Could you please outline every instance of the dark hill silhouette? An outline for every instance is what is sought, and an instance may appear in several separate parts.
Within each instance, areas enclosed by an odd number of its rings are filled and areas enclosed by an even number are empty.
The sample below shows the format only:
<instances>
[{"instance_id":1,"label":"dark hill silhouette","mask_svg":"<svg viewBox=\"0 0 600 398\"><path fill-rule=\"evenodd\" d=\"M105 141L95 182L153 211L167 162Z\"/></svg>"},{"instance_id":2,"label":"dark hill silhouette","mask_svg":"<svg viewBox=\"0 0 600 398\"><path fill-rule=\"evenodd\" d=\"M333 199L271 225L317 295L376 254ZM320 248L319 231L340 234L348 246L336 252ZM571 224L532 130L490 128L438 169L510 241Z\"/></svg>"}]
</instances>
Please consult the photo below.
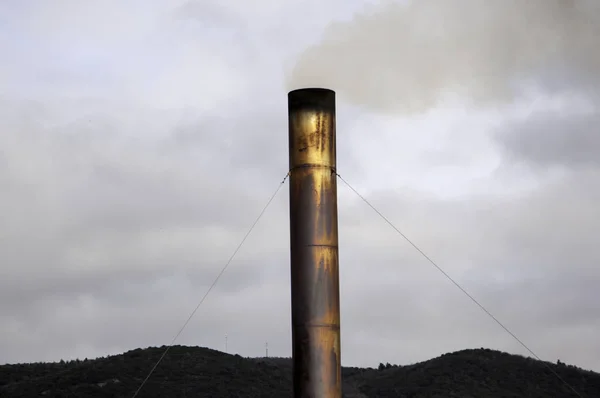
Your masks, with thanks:
<instances>
[{"instance_id":1,"label":"dark hill silhouette","mask_svg":"<svg viewBox=\"0 0 600 398\"><path fill-rule=\"evenodd\" d=\"M426 397L497 398L527 397L534 398L577 398L575 394L570 390L549 370L548 366L586 398L600 398L600 374L560 363L552 364L488 349L476 349L456 352L423 362L406 366L382 364L377 368L343 368L344 398L384 397L422 398ZM137 397L143 398L166 397L266 397L291 397L292 370L290 358L245 358L199 347L173 346ZM37 363L0 366L0 397L28 398L33 397L62 398L131 397L166 347L133 350L120 355L103 358L55 363Z\"/></svg>"}]
</instances>

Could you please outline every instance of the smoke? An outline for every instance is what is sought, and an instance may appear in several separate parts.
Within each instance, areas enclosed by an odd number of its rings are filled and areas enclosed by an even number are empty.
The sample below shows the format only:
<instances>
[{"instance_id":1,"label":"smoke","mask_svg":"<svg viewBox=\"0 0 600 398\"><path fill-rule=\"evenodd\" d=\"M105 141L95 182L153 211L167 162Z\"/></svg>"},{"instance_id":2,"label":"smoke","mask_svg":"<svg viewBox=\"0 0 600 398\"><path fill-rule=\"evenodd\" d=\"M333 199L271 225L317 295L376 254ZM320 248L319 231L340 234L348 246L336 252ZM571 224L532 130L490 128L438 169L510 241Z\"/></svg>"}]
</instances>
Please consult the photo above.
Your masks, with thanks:
<instances>
[{"instance_id":1,"label":"smoke","mask_svg":"<svg viewBox=\"0 0 600 398\"><path fill-rule=\"evenodd\" d=\"M554 87L579 87L592 91L600 87L600 3L596 0L416 0L407 5L389 1L375 6L347 22L340 22L330 25L325 32L321 42L305 50L293 68L287 71L287 85L289 89L312 86L325 86L334 89L347 101L384 112L412 113L425 111L445 97L460 96L480 105L504 103L511 100L526 83L542 84Z\"/></svg>"}]
</instances>

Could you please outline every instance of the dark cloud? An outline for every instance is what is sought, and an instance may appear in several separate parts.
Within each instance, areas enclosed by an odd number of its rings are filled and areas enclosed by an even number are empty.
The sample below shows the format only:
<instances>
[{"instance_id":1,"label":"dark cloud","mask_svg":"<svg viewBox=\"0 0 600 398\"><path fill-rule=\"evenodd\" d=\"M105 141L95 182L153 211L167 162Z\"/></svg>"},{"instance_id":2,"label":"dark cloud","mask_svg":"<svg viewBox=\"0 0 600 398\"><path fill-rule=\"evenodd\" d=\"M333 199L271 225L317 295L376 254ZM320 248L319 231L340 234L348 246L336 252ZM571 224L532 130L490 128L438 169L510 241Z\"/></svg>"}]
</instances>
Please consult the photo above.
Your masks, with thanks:
<instances>
[{"instance_id":1,"label":"dark cloud","mask_svg":"<svg viewBox=\"0 0 600 398\"><path fill-rule=\"evenodd\" d=\"M595 167L600 166L600 136L598 128L600 124L600 111L575 114L562 114L558 112L545 112L533 114L524 121L515 122L502 126L502 130L498 132L496 138L503 147L509 159L513 161L524 162L536 167L546 168L559 166L568 168Z\"/></svg>"}]
</instances>

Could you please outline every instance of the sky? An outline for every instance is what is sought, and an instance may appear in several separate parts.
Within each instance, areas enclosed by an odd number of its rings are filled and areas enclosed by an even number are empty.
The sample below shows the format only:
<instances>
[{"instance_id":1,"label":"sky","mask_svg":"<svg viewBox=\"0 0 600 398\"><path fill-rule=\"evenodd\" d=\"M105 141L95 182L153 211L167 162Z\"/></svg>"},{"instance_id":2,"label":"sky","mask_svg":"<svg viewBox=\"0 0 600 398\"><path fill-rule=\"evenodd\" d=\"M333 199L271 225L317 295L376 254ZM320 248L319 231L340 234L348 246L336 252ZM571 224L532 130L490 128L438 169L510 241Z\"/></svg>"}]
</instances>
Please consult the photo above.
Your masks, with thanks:
<instances>
[{"instance_id":1,"label":"sky","mask_svg":"<svg viewBox=\"0 0 600 398\"><path fill-rule=\"evenodd\" d=\"M222 0L59 0L53 1L0 1L0 211L0 364L92 358L143 347L168 345L207 290L287 172L287 91L300 87L323 86L337 91L338 172L451 276L545 361L562 361L600 372L600 299L600 252L597 235L600 217L600 57L594 49L600 40L600 8L597 2L581 0L405 1L289 0L285 2ZM339 206L342 356L343 365L376 367L379 363L410 364L461 349L485 347L528 356L528 352L455 287L340 181ZM270 356L291 356L288 187L284 185L256 228L176 343L226 350L247 357L264 356L267 341Z\"/></svg>"}]
</instances>

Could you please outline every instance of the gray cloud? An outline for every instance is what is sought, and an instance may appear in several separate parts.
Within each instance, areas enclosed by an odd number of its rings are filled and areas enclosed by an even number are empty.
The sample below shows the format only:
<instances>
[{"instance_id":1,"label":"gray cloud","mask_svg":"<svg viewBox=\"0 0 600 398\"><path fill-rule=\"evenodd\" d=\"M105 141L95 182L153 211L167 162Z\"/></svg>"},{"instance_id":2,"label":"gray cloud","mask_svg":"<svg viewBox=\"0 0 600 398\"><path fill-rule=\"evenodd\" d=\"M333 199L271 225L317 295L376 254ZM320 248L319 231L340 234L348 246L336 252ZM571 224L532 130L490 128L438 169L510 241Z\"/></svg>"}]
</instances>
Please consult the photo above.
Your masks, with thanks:
<instances>
[{"instance_id":1,"label":"gray cloud","mask_svg":"<svg viewBox=\"0 0 600 398\"><path fill-rule=\"evenodd\" d=\"M591 355L586 360L579 347L584 345L593 350L598 346L584 338L600 324L594 288L600 281L597 264L600 259L593 232L600 217L595 205L599 193L597 172L565 177L524 194L505 198L497 197L455 202L401 199L402 194L387 196L373 195L370 199L420 247L543 358L567 357L571 351L590 367L597 368L598 362ZM383 223L370 218L352 225L342 225L346 243L343 247L344 308L354 315L345 325L346 334L357 336L352 331L361 331L361 335L389 339L391 350L384 359L393 361L395 352L435 355L451 347L492 345L528 354L438 272ZM558 335L565 351L549 345ZM356 231L363 239L351 238L348 231ZM360 341L350 337L350 343L360 347ZM349 209L345 207L342 220L347 220ZM419 347L417 352L407 348L413 344ZM362 242L358 248L353 239Z\"/></svg>"},{"instance_id":2,"label":"gray cloud","mask_svg":"<svg viewBox=\"0 0 600 398\"><path fill-rule=\"evenodd\" d=\"M228 162L214 162L222 142L213 130L227 131L228 121L191 116L175 119L170 137L128 142L123 131L104 136L88 132L77 123L54 129L53 140L44 140L43 125L29 125L27 134L3 136L2 147L10 168L3 168L2 181L12 181L2 198L3 217L2 254L6 277L1 279L3 334L13 344L4 350L9 361L91 356L147 345L167 344L204 292L282 176L273 170L279 162L285 172L285 150L278 161L261 155L260 147L277 152L259 117L257 125L242 116L235 122L245 127L246 135L231 127L236 142L227 151ZM592 300L599 276L593 231L597 223L597 172L578 171L523 193L445 200L409 187L386 192L372 191L367 197L409 236L544 358L566 360L597 369L598 365L588 351L577 349L582 342L592 349L595 339L584 340L584 329L598 325ZM380 220L340 183L340 218L344 363L374 365L382 361L410 363L454 349L476 346L489 346L516 352L524 352ZM289 266L286 186L180 341L223 349L224 334L229 334L229 348L245 355L260 355L267 339L273 353L289 356ZM140 126L152 126L166 117L156 112ZM110 113L107 124L120 128L120 116ZM347 146L340 156L347 159L361 150ZM539 338L540 333L562 337L560 350L551 337ZM350 166L343 174L352 182L358 177ZM2 120L27 125L27 120L5 116ZM230 155L245 150L249 158ZM380 156L395 152L388 147ZM246 167L257 171L244 174Z\"/></svg>"},{"instance_id":3,"label":"gray cloud","mask_svg":"<svg viewBox=\"0 0 600 398\"><path fill-rule=\"evenodd\" d=\"M20 318L44 303L65 303L88 295L99 301L98 305L117 306L113 301L117 296L126 302L144 306L144 289L132 294L132 286L148 285L165 278L175 278L175 282L189 281L199 290L206 289L247 227L266 199L262 192L257 196L242 176L219 159L210 140L196 140L193 153L164 153L161 147L162 140L127 140L122 115L108 113L100 120L94 118L47 129L43 123L30 122L21 116L32 110L23 105L20 112L2 115L5 131L21 125L19 134L3 135L2 142L5 166L0 174L3 183L2 208L2 262L9 273L0 281L3 315ZM262 270L253 266L238 269L217 292L231 294L262 278ZM164 116L156 113L142 124L150 127L156 119L160 126ZM277 179L273 181L268 190L273 190L285 172L283 167Z\"/></svg>"},{"instance_id":4,"label":"gray cloud","mask_svg":"<svg viewBox=\"0 0 600 398\"><path fill-rule=\"evenodd\" d=\"M503 127L497 134L497 139L504 149L507 156L517 161L523 161L533 166L546 168L554 166L573 168L596 166L600 165L600 136L598 128L600 121L600 112L596 110L591 112L575 114L563 114L555 112L545 112L533 115L525 121L514 122Z\"/></svg>"},{"instance_id":5,"label":"gray cloud","mask_svg":"<svg viewBox=\"0 0 600 398\"><path fill-rule=\"evenodd\" d=\"M352 21L332 23L319 43L306 49L289 72L288 87L327 85L335 89L348 101L381 111L398 112L421 112L433 107L441 100L463 95L477 104L491 104L508 102L523 89L518 83L543 80L560 76L571 84L584 82L586 89L598 88L599 82L600 58L594 50L600 33L600 10L595 1L579 0L494 1L459 0L440 2L427 0L405 3L388 1L357 14Z\"/></svg>"}]
</instances>

